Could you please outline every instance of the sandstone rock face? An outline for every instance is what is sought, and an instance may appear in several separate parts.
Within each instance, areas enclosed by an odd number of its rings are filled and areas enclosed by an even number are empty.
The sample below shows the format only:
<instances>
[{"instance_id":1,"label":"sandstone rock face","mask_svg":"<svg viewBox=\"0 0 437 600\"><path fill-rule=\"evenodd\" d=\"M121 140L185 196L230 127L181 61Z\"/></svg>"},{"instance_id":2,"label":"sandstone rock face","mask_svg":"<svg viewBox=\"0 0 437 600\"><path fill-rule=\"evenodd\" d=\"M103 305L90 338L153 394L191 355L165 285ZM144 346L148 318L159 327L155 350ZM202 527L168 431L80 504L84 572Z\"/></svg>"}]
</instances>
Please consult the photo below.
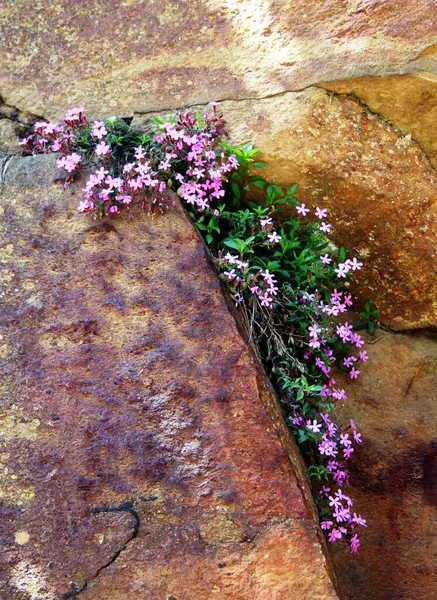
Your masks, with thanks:
<instances>
[{"instance_id":1,"label":"sandstone rock face","mask_svg":"<svg viewBox=\"0 0 437 600\"><path fill-rule=\"evenodd\" d=\"M0 258L2 266L0 344L2 554L0 560L0 598L16 600L83 598L89 600L163 599L192 600L337 599L318 538L314 515L298 455L282 425L273 394L236 327L198 237L178 204L165 215L153 219L135 210L119 219L96 221L75 213L81 187L67 191L47 182L55 167L45 164L46 180L37 169L47 158L16 159L14 170L7 172L1 201ZM36 168L33 186L20 184L20 169L31 175Z\"/></svg>"},{"instance_id":2,"label":"sandstone rock face","mask_svg":"<svg viewBox=\"0 0 437 600\"><path fill-rule=\"evenodd\" d=\"M68 0L60 0L56 5L46 0L17 0L4 4L0 11L2 47L0 57L0 92L7 104L50 118L59 118L67 106L85 104L98 116L113 114L128 116L135 112L154 111L222 99L260 97L303 88L314 83L364 76L414 73L419 75L431 69L427 49L437 43L435 1L431 0L384 2L377 0L331 0L323 3L298 0L292 3L273 0L200 0L159 2L155 0L77 0L72 7Z\"/></svg>"},{"instance_id":3,"label":"sandstone rock face","mask_svg":"<svg viewBox=\"0 0 437 600\"><path fill-rule=\"evenodd\" d=\"M424 77L416 77L408 75L397 75L384 77L365 77L322 84L324 88L340 94L348 94L356 97L381 118L388 121L401 131L400 132L418 142L421 148L434 168L437 168L437 145L435 131L435 124L437 120L437 77L434 81Z\"/></svg>"},{"instance_id":4,"label":"sandstone rock face","mask_svg":"<svg viewBox=\"0 0 437 600\"><path fill-rule=\"evenodd\" d=\"M324 91L313 88L298 94L287 94L262 101L226 102L223 107L229 119L234 138L239 141L247 140L251 132L263 151L263 157L269 165L268 176L276 183L287 186L298 180L301 187L296 197L309 206L323 206L329 209L333 226L333 239L364 260L365 267L358 278L361 299L370 299L380 308L382 321L394 329L418 328L437 325L437 175L415 142L405 137L391 126L380 120L349 96L330 96Z\"/></svg>"},{"instance_id":5,"label":"sandstone rock face","mask_svg":"<svg viewBox=\"0 0 437 600\"><path fill-rule=\"evenodd\" d=\"M363 297L379 305L384 323L398 330L437 325L435 253L435 174L422 152L436 165L435 133L437 58L437 13L434 0L383 2L376 0L335 0L321 3L299 0L290 4L273 0L200 0L181 2L99 0L56 3L19 0L0 8L3 45L0 51L0 93L4 103L0 114L19 114L24 121L31 114L58 120L68 106L85 104L93 117L116 115L143 119L145 114L218 100L234 100L232 140L253 141L263 148L272 167L269 176L286 185L296 181L301 182L301 198L331 208L333 221L338 223L335 238L361 252L366 260ZM338 98L312 88L318 84L340 93L354 94L379 115L373 115L350 100ZM4 147L14 144L10 124L6 125ZM309 89L303 97L298 90ZM387 127L386 119L396 127Z\"/></svg>"},{"instance_id":6,"label":"sandstone rock face","mask_svg":"<svg viewBox=\"0 0 437 600\"><path fill-rule=\"evenodd\" d=\"M75 216L76 196L65 196L51 185L50 159L0 159L0 190L6 173L11 187L3 194L5 218L0 223L1 236L11 226L11 241L1 246L3 300L10 308L2 327L18 327L13 341L0 340L0 355L6 370L0 389L5 399L2 429L8 448L1 456L6 521L5 592L7 600L49 599L82 588L81 596L101 600L127 600L140 596L182 599L187 582L200 582L197 598L279 597L331 597L309 515L296 491L288 494L289 465L269 432L258 398L272 399L252 374L246 388L240 376L254 368L228 317L212 277L205 293L195 286L201 277L191 258L202 254L179 212L171 213L166 239L157 221L138 219L92 230L93 224ZM15 0L0 5L0 156L18 152L15 136L34 116L58 120L71 105L87 105L90 117L133 116L138 124L157 112L223 99L233 142L252 140L263 149L271 170L265 175L280 184L300 183L299 200L330 208L335 239L365 260L359 297L379 305L383 322L394 329L436 327L436 145L437 17L435 0L329 0L325 2L258 0L146 0ZM430 600L430 560L414 547L424 566L420 575L405 531L393 543L407 582L398 584L384 561L396 559L382 542L382 553L374 554L375 535L369 526L370 543L357 559L335 557L352 599L357 592L370 599ZM425 354L411 345L415 337L395 337L406 341L402 351L405 378ZM380 516L385 529L394 499L386 486L379 496L365 495L385 507ZM220 354L228 382L211 366L215 388L205 371ZM278 451L279 476L257 443ZM193 305L207 297L212 316L198 316ZM204 488L201 483L204 464L218 472ZM412 456L400 453L395 464L408 471ZM217 342L216 322L223 323L228 342ZM426 396L418 395L412 421L427 403ZM211 402L218 406L219 421L203 410ZM191 283L179 290L181 270L186 269ZM141 241L144 263L138 258L137 242L144 234L150 242ZM428 524L428 507L412 503ZM405 519L418 531L424 526L418 517ZM156 466L142 458L155 448ZM272 510L266 508L264 489L272 494ZM248 439L245 419L252 419L253 437ZM248 456L261 470L245 469ZM156 288L145 297L143 287L148 282ZM397 355L388 351L392 366L397 366ZM181 377L171 379L172 366ZM164 482L154 474L165 470ZM165 254L166 268L157 267Z\"/></svg>"},{"instance_id":7,"label":"sandstone rock face","mask_svg":"<svg viewBox=\"0 0 437 600\"><path fill-rule=\"evenodd\" d=\"M437 551L436 523L437 519L437 440L435 424L437 416L437 340L435 335L415 332L408 335L378 332L367 348L370 359L357 382L350 386L344 418L352 417L363 430L363 443L355 456L352 473L353 485L351 491L368 519L368 527L362 536L361 554L352 560L341 552L334 552L334 558L346 589L345 598L349 600L434 600L436 591L435 571Z\"/></svg>"}]
</instances>

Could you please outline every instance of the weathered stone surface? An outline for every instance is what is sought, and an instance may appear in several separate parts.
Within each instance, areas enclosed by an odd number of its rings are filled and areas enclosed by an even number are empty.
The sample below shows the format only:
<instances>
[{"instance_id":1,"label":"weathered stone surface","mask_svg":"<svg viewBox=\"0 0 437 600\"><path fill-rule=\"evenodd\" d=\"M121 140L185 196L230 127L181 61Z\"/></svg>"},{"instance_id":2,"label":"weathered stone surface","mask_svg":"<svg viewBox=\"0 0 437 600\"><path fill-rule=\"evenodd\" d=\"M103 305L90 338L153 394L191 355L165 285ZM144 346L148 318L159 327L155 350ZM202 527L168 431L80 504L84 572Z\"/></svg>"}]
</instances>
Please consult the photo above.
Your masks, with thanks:
<instances>
[{"instance_id":1,"label":"weathered stone surface","mask_svg":"<svg viewBox=\"0 0 437 600\"><path fill-rule=\"evenodd\" d=\"M409 334L392 334L379 332L367 347L370 360L362 370L360 378L350 386L343 419L352 418L362 429L363 443L357 450L352 466L352 492L368 520L368 529L363 532L361 553L354 559L341 552L334 552L334 558L346 592L345 599L353 600L434 600L436 592L437 520L437 437L436 432L437 408L437 337L417 332Z\"/></svg>"},{"instance_id":2,"label":"weathered stone surface","mask_svg":"<svg viewBox=\"0 0 437 600\"><path fill-rule=\"evenodd\" d=\"M299 0L291 4L272 0L207 0L179 1L83 0L53 4L44 0L17 0L0 8L3 45L0 49L0 89L4 110L58 119L68 106L85 104L91 117L130 116L208 102L212 99L236 99L238 108L231 130L234 140L240 125L246 123L246 110L252 113L239 139L264 146L279 182L300 181L302 198L335 207L334 216L340 220L337 234L369 256L364 293L381 306L384 322L397 329L426 327L437 323L435 271L435 177L417 147L400 133L414 136L431 161L435 161L435 128L437 61L437 13L435 0L384 2L377 0L333 0L321 3ZM321 83L337 91L353 92L402 131L397 134L376 117L370 123L368 114L348 101L329 97L309 88L307 96L283 94ZM425 261L417 282L417 263Z\"/></svg>"},{"instance_id":3,"label":"weathered stone surface","mask_svg":"<svg viewBox=\"0 0 437 600\"><path fill-rule=\"evenodd\" d=\"M11 120L2 118L0 116L0 155L6 155L19 153L21 152L21 148L18 143L18 130L15 124Z\"/></svg>"},{"instance_id":4,"label":"weathered stone surface","mask_svg":"<svg viewBox=\"0 0 437 600\"><path fill-rule=\"evenodd\" d=\"M352 254L364 259L365 267L358 277L361 298L370 299L380 307L382 321L394 329L418 328L437 325L437 175L416 143L370 113L355 100L346 96L333 96L322 90L312 88L303 92L260 101L228 102L223 104L234 140L242 142L251 137L263 151L263 157L269 165L268 178L285 187L298 180L300 187L297 197L310 206L323 206L329 209L333 226L333 239L347 246Z\"/></svg>"},{"instance_id":5,"label":"weathered stone surface","mask_svg":"<svg viewBox=\"0 0 437 600\"><path fill-rule=\"evenodd\" d=\"M98 116L112 114L128 116L134 112L154 111L220 99L259 97L302 88L317 82L364 76L427 72L426 49L437 43L436 28L437 20L434 0L383 2L379 0L331 0L323 3L298 0L292 3L272 0L200 0L159 2L155 0L76 0L73 7L68 0L61 0L55 4L46 0L18 0L4 3L0 10L2 47L0 57L0 92L8 104L29 112L58 119L67 106L85 104Z\"/></svg>"},{"instance_id":6,"label":"weathered stone surface","mask_svg":"<svg viewBox=\"0 0 437 600\"><path fill-rule=\"evenodd\" d=\"M437 168L437 146L435 126L437 119L437 76L434 81L428 79L405 75L386 77L365 77L322 84L325 88L340 94L352 94L364 102L368 108L401 130L402 134L411 136L420 146L430 161L434 168Z\"/></svg>"},{"instance_id":7,"label":"weathered stone surface","mask_svg":"<svg viewBox=\"0 0 437 600\"><path fill-rule=\"evenodd\" d=\"M206 262L203 246L179 205L155 220L135 210L118 219L95 221L75 213L81 186L64 193L60 186L21 186L18 166L1 196L0 261L2 266L0 344L2 554L0 560L0 597L10 600L56 600L77 596L89 600L178 599L281 600L337 599L323 556L299 458L283 427L272 392L241 337L223 297L216 277Z\"/></svg>"}]
</instances>

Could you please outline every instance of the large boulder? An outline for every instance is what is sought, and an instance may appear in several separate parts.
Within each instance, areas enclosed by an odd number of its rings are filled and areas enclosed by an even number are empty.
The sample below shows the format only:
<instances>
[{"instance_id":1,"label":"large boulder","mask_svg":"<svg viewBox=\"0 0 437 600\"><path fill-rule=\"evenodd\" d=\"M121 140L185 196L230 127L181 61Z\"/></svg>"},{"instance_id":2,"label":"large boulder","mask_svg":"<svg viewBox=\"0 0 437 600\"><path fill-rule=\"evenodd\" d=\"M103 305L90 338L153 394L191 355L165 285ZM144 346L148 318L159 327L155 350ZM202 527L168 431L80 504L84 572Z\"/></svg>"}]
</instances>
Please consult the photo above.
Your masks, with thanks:
<instances>
[{"instance_id":1,"label":"large boulder","mask_svg":"<svg viewBox=\"0 0 437 600\"><path fill-rule=\"evenodd\" d=\"M347 404L343 412L343 419L353 418L363 431L363 443L357 450L352 463L352 484L351 493L366 514L368 527L363 533L360 554L351 559L341 551L334 551L334 559L345 588L345 600L402 600L407 599L434 600L436 593L435 571L437 551L436 523L437 519L437 440L435 424L437 420L437 339L435 335L418 332L408 334L395 334L378 331L374 339L366 346L370 359L362 370L360 378L349 387Z\"/></svg>"},{"instance_id":2,"label":"large boulder","mask_svg":"<svg viewBox=\"0 0 437 600\"><path fill-rule=\"evenodd\" d=\"M76 212L81 186L62 192L62 186L49 183L55 176L55 165L42 156L31 159L16 159L5 175L6 186L0 198L0 260L2 267L0 341L0 430L2 550L0 561L0 597L10 600L55 600L79 597L94 600L160 599L167 598L206 600L337 599L323 553L310 493L303 475L301 459L282 422L276 400L266 378L239 333L198 235L178 203L164 215L152 219L137 208L115 219L97 221Z\"/></svg>"},{"instance_id":3,"label":"large boulder","mask_svg":"<svg viewBox=\"0 0 437 600\"><path fill-rule=\"evenodd\" d=\"M288 186L297 181L301 184L296 198L312 207L322 206L329 208L334 240L339 244L345 244L352 253L363 260L365 267L358 277L360 299L370 299L380 308L382 322L394 329L413 329L437 325L437 174L417 143L374 115L353 98L346 95L336 96L314 87L300 93L292 93L260 101L226 102L222 107L228 116L234 141L241 142L252 137L262 150L262 156L269 165L266 176L277 184Z\"/></svg>"},{"instance_id":4,"label":"large boulder","mask_svg":"<svg viewBox=\"0 0 437 600\"><path fill-rule=\"evenodd\" d=\"M18 0L4 3L1 9L0 93L8 105L51 118L59 118L67 106L86 104L96 116L115 114L128 116L136 112L154 111L215 100L260 98L287 91L295 91L316 83L366 76L429 72L426 50L437 43L435 10L432 0L420 0L383 3L378 0L330 0L326 2L259 0L175 0L164 2L153 0L75 0L73 7L69 0L60 0L54 8L50 0Z\"/></svg>"},{"instance_id":5,"label":"large boulder","mask_svg":"<svg viewBox=\"0 0 437 600\"><path fill-rule=\"evenodd\" d=\"M301 199L330 207L337 240L346 241L367 260L362 297L379 305L384 323L395 329L412 329L436 325L435 215L436 175L422 151L436 164L435 133L437 60L436 14L431 0L395 3L356 0L310 3L306 0L289 3L267 0L207 0L159 2L121 0L58 2L54 11L52 2L19 0L1 7L0 92L3 102L0 113L18 116L25 122L31 114L57 120L71 105L86 105L91 117L117 116L141 118L153 112L206 103L211 100L229 100L224 105L234 105L231 133L233 140L252 140L264 149L271 166L270 176L280 184L301 183ZM10 123L5 123L7 138L2 147L13 147ZM311 86L323 86L336 93L348 93L344 99ZM352 93L369 106L372 112L349 97Z\"/></svg>"}]
</instances>

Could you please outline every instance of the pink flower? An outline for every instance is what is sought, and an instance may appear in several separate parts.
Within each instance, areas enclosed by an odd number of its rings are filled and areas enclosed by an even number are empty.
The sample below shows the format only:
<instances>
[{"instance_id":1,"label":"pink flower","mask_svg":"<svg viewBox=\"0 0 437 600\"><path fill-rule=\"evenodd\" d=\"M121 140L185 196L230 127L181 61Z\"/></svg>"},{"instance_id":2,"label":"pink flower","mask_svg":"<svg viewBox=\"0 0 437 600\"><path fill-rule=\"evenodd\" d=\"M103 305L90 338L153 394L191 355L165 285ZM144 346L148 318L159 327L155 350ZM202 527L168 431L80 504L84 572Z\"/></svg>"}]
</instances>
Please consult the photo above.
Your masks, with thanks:
<instances>
[{"instance_id":1,"label":"pink flower","mask_svg":"<svg viewBox=\"0 0 437 600\"><path fill-rule=\"evenodd\" d=\"M338 263L338 268L334 269L335 273L336 273L338 278L346 278L347 273L351 270L348 264L344 263Z\"/></svg>"},{"instance_id":2,"label":"pink flower","mask_svg":"<svg viewBox=\"0 0 437 600\"><path fill-rule=\"evenodd\" d=\"M343 449L343 454L346 459L350 458L351 454L355 451L354 450L352 447L348 447Z\"/></svg>"},{"instance_id":3,"label":"pink flower","mask_svg":"<svg viewBox=\"0 0 437 600\"><path fill-rule=\"evenodd\" d=\"M137 160L141 160L140 159L145 157L146 156L144 150L141 146L140 146L135 149L134 155Z\"/></svg>"},{"instance_id":4,"label":"pink flower","mask_svg":"<svg viewBox=\"0 0 437 600\"><path fill-rule=\"evenodd\" d=\"M71 172L75 170L80 163L82 158L79 154L75 153L70 154L72 155L67 155L57 160L57 167L63 167L67 172Z\"/></svg>"},{"instance_id":5,"label":"pink flower","mask_svg":"<svg viewBox=\"0 0 437 600\"><path fill-rule=\"evenodd\" d=\"M316 216L320 219L322 219L326 217L328 212L327 209L322 209L318 207L317 206L315 210Z\"/></svg>"},{"instance_id":6,"label":"pink flower","mask_svg":"<svg viewBox=\"0 0 437 600\"><path fill-rule=\"evenodd\" d=\"M326 255L322 256L319 257L323 265L324 264L329 264L333 261L332 260L327 253Z\"/></svg>"},{"instance_id":7,"label":"pink flower","mask_svg":"<svg viewBox=\"0 0 437 600\"><path fill-rule=\"evenodd\" d=\"M323 222L322 222L320 226L321 231L327 233L329 233L331 230L331 224Z\"/></svg>"},{"instance_id":8,"label":"pink flower","mask_svg":"<svg viewBox=\"0 0 437 600\"><path fill-rule=\"evenodd\" d=\"M59 139L55 139L53 142L52 149L53 152L57 152L61 150L62 150L62 143Z\"/></svg>"},{"instance_id":9,"label":"pink flower","mask_svg":"<svg viewBox=\"0 0 437 600\"><path fill-rule=\"evenodd\" d=\"M82 213L86 213L92 211L94 208L94 204L92 201L88 200L84 200L79 203L78 207L78 211Z\"/></svg>"},{"instance_id":10,"label":"pink flower","mask_svg":"<svg viewBox=\"0 0 437 600\"><path fill-rule=\"evenodd\" d=\"M333 542L338 539L341 539L342 535L342 534L339 530L334 528L329 534L328 538L329 542Z\"/></svg>"},{"instance_id":11,"label":"pink flower","mask_svg":"<svg viewBox=\"0 0 437 600\"><path fill-rule=\"evenodd\" d=\"M364 344L364 341L360 335L356 333L353 333L350 338L350 343L355 345L357 348L361 348Z\"/></svg>"},{"instance_id":12,"label":"pink flower","mask_svg":"<svg viewBox=\"0 0 437 600\"><path fill-rule=\"evenodd\" d=\"M356 258L354 258L351 260L345 261L348 263L352 270L359 270L363 267L363 263L358 262Z\"/></svg>"},{"instance_id":13,"label":"pink flower","mask_svg":"<svg viewBox=\"0 0 437 600\"><path fill-rule=\"evenodd\" d=\"M366 520L361 517L361 515L357 515L356 513L353 513L352 521L356 523L358 525L365 527L367 527L367 523Z\"/></svg>"},{"instance_id":14,"label":"pink flower","mask_svg":"<svg viewBox=\"0 0 437 600\"><path fill-rule=\"evenodd\" d=\"M106 144L106 142L101 141L96 145L95 149L95 153L100 156L103 155L107 155L111 154L111 150L110 146Z\"/></svg>"},{"instance_id":15,"label":"pink flower","mask_svg":"<svg viewBox=\"0 0 437 600\"><path fill-rule=\"evenodd\" d=\"M92 130L91 131L91 136L96 138L100 140L107 134L107 130L106 129L103 121L94 121Z\"/></svg>"},{"instance_id":16,"label":"pink flower","mask_svg":"<svg viewBox=\"0 0 437 600\"><path fill-rule=\"evenodd\" d=\"M303 202L301 205L296 207L296 211L304 216L311 211L309 210L311 209L306 208L306 206Z\"/></svg>"},{"instance_id":17,"label":"pink flower","mask_svg":"<svg viewBox=\"0 0 437 600\"><path fill-rule=\"evenodd\" d=\"M269 240L270 243L276 243L280 241L281 240L281 236L277 234L278 233L274 231L271 233L267 234L267 236Z\"/></svg>"},{"instance_id":18,"label":"pink flower","mask_svg":"<svg viewBox=\"0 0 437 600\"><path fill-rule=\"evenodd\" d=\"M321 524L320 523L322 529L325 530L329 529L333 526L333 522L331 521L322 521Z\"/></svg>"},{"instance_id":19,"label":"pink flower","mask_svg":"<svg viewBox=\"0 0 437 600\"><path fill-rule=\"evenodd\" d=\"M366 351L360 351L359 353L360 359L364 362L366 362L368 359L369 358Z\"/></svg>"},{"instance_id":20,"label":"pink flower","mask_svg":"<svg viewBox=\"0 0 437 600\"><path fill-rule=\"evenodd\" d=\"M360 543L358 534L356 534L351 538L350 542L351 550L352 553L356 553L358 550L360 546Z\"/></svg>"},{"instance_id":21,"label":"pink flower","mask_svg":"<svg viewBox=\"0 0 437 600\"><path fill-rule=\"evenodd\" d=\"M312 423L311 422L309 419L307 422L306 427L314 433L320 433L320 432L322 425L317 422L318 421L314 419Z\"/></svg>"},{"instance_id":22,"label":"pink flower","mask_svg":"<svg viewBox=\"0 0 437 600\"><path fill-rule=\"evenodd\" d=\"M319 333L321 332L321 328L317 327L317 325L313 325L308 328L309 336L313 338L317 338Z\"/></svg>"},{"instance_id":23,"label":"pink flower","mask_svg":"<svg viewBox=\"0 0 437 600\"><path fill-rule=\"evenodd\" d=\"M345 293L344 298L344 302L345 306L350 307L353 305L351 294L346 295Z\"/></svg>"},{"instance_id":24,"label":"pink flower","mask_svg":"<svg viewBox=\"0 0 437 600\"><path fill-rule=\"evenodd\" d=\"M354 430L353 432L353 436L356 443L362 443L361 434Z\"/></svg>"},{"instance_id":25,"label":"pink flower","mask_svg":"<svg viewBox=\"0 0 437 600\"><path fill-rule=\"evenodd\" d=\"M272 219L269 217L267 217L263 219L260 219L260 223L262 228L272 225Z\"/></svg>"},{"instance_id":26,"label":"pink flower","mask_svg":"<svg viewBox=\"0 0 437 600\"><path fill-rule=\"evenodd\" d=\"M85 118L83 116L86 111L87 110L83 107L78 107L68 110L65 114L65 120L71 121L75 121L77 120L81 121Z\"/></svg>"},{"instance_id":27,"label":"pink flower","mask_svg":"<svg viewBox=\"0 0 437 600\"><path fill-rule=\"evenodd\" d=\"M346 433L342 434L344 433L340 434L340 444L346 447L352 446L351 445L352 443L349 437L349 434Z\"/></svg>"},{"instance_id":28,"label":"pink flower","mask_svg":"<svg viewBox=\"0 0 437 600\"><path fill-rule=\"evenodd\" d=\"M352 368L350 372L350 378L352 379L357 379L360 373L361 372L353 367Z\"/></svg>"}]
</instances>

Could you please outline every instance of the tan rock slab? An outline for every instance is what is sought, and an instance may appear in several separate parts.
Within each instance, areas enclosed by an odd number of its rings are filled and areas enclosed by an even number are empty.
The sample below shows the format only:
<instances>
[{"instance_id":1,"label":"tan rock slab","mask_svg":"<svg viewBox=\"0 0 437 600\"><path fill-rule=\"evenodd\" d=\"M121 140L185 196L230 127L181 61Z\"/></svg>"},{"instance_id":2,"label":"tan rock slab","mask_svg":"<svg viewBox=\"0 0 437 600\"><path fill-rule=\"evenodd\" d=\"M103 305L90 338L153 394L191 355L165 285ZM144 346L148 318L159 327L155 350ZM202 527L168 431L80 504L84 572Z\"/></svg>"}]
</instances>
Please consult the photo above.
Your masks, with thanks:
<instances>
[{"instance_id":1,"label":"tan rock slab","mask_svg":"<svg viewBox=\"0 0 437 600\"><path fill-rule=\"evenodd\" d=\"M48 0L15 0L3 3L1 9L0 93L8 105L48 118L59 118L65 109L74 105L86 105L96 117L113 114L126 117L136 112L154 111L222 99L258 97L299 89L318 82L372 75L401 74L433 68L424 63L427 49L437 43L437 19L434 0L404 0L395 3L376 0L329 0L325 2L258 0L175 0L164 2L153 0L75 0L73 8L69 0L59 0L55 6Z\"/></svg>"},{"instance_id":2,"label":"tan rock slab","mask_svg":"<svg viewBox=\"0 0 437 600\"><path fill-rule=\"evenodd\" d=\"M360 377L348 390L348 401L341 418L353 418L362 431L363 443L357 450L352 466L352 482L351 493L366 514L368 526L362 535L362 548L356 558L349 557L334 548L334 558L339 576L345 589L345 600L384 600L401 599L434 600L436 591L435 580L437 561L437 441L436 432L437 410L437 340L435 335L416 332L408 335L378 332L366 346L370 359L362 369Z\"/></svg>"},{"instance_id":3,"label":"tan rock slab","mask_svg":"<svg viewBox=\"0 0 437 600\"><path fill-rule=\"evenodd\" d=\"M306 599L333 600L337 599L318 536L314 512L298 453L283 426L272 391L237 329L198 236L179 204L162 216L150 218L138 209L112 220L95 221L76 212L81 183L64 193L60 184L21 186L18 166L1 196L0 261L7 278L2 279L0 336L7 352L0 362L0 400L4 430L0 429L2 552L0 560L0 596L13 600L80 598L100 600L222 598L235 600ZM32 168L23 159L22 167L39 169L37 157ZM53 180L55 168L45 165Z\"/></svg>"},{"instance_id":4,"label":"tan rock slab","mask_svg":"<svg viewBox=\"0 0 437 600\"><path fill-rule=\"evenodd\" d=\"M380 308L382 322L396 330L437 326L437 174L420 148L414 141L364 108L359 102L347 96L335 96L315 87L300 93L283 95L261 101L227 102L223 104L234 142L247 141L250 137L263 152L262 157L270 166L262 173L270 180L287 188L297 181L300 185L297 198L311 207L320 206L328 208L333 227L332 240L346 246L352 255L362 259L365 266L357 277L360 299L370 300Z\"/></svg>"},{"instance_id":5,"label":"tan rock slab","mask_svg":"<svg viewBox=\"0 0 437 600\"><path fill-rule=\"evenodd\" d=\"M372 111L398 128L405 135L409 135L417 142L430 161L434 168L437 168L437 146L435 125L437 121L437 74L434 79L404 75L396 75L385 77L366 77L320 84L327 89L340 94L351 94L356 96Z\"/></svg>"}]
</instances>

